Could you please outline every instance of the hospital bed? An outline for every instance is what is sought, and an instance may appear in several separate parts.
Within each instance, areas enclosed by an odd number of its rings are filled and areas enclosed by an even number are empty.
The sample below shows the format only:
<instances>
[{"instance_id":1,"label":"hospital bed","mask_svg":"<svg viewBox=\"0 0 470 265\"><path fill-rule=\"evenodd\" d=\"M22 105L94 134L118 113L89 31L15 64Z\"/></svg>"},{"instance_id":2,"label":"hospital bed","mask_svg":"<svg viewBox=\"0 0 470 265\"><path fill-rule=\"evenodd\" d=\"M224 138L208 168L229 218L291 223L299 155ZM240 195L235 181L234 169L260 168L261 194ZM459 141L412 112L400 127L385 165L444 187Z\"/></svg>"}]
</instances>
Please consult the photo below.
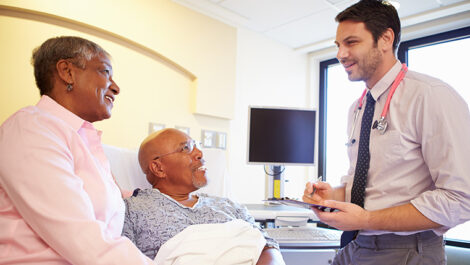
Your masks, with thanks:
<instances>
[{"instance_id":1,"label":"hospital bed","mask_svg":"<svg viewBox=\"0 0 470 265\"><path fill-rule=\"evenodd\" d=\"M103 145L104 151L110 162L112 172L115 177L118 184L123 190L132 191L137 188L151 188L139 165L137 155L138 149L134 150L107 145ZM206 193L215 196L226 197L230 197L229 175L227 171L225 150L210 148L202 150L208 171L207 170L208 185L198 190L198 192ZM327 249L308 249L304 248L298 249L290 247L281 248L281 252L287 265L320 264L330 264L335 252L335 248Z\"/></svg>"}]
</instances>

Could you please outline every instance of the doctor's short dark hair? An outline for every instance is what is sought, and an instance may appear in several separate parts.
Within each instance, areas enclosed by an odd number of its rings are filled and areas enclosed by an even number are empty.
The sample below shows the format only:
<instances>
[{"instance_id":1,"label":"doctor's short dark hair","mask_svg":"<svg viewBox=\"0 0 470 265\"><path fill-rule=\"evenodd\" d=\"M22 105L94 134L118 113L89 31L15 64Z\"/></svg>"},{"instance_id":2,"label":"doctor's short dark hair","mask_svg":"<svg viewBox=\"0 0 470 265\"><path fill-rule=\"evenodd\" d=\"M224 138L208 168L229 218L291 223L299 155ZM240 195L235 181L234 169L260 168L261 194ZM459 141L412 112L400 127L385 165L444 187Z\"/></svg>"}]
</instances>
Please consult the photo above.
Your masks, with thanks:
<instances>
[{"instance_id":1,"label":"doctor's short dark hair","mask_svg":"<svg viewBox=\"0 0 470 265\"><path fill-rule=\"evenodd\" d=\"M48 95L52 90L54 83L54 79L53 79L57 62L62 59L67 59L75 65L83 69L85 68L86 61L90 60L96 55L103 54L109 57L109 55L105 50L95 43L80 37L70 36L62 36L48 39L40 46L33 50L31 62L34 68L34 72L36 84L40 91L40 95Z\"/></svg>"},{"instance_id":2,"label":"doctor's short dark hair","mask_svg":"<svg viewBox=\"0 0 470 265\"><path fill-rule=\"evenodd\" d=\"M366 29L370 31L376 43L381 36L388 28L392 29L395 35L393 45L394 53L396 51L400 42L401 34L401 23L397 11L388 1L368 0L362 0L357 3L349 7L341 12L336 16L335 21L340 23L347 20L358 22L364 22Z\"/></svg>"}]
</instances>

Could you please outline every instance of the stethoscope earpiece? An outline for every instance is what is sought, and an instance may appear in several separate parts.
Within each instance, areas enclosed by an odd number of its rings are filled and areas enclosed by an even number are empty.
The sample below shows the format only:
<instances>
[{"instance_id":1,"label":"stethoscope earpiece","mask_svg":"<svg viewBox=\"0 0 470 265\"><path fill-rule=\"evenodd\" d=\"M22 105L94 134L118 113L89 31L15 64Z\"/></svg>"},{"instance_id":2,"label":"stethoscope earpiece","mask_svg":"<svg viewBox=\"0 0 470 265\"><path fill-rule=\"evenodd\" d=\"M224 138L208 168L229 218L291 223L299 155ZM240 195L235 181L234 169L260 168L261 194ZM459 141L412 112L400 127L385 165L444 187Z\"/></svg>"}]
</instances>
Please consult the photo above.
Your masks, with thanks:
<instances>
[{"instance_id":1,"label":"stethoscope earpiece","mask_svg":"<svg viewBox=\"0 0 470 265\"><path fill-rule=\"evenodd\" d=\"M353 145L356 141L355 139L352 139L345 144L347 147L348 145L348 147Z\"/></svg>"}]
</instances>

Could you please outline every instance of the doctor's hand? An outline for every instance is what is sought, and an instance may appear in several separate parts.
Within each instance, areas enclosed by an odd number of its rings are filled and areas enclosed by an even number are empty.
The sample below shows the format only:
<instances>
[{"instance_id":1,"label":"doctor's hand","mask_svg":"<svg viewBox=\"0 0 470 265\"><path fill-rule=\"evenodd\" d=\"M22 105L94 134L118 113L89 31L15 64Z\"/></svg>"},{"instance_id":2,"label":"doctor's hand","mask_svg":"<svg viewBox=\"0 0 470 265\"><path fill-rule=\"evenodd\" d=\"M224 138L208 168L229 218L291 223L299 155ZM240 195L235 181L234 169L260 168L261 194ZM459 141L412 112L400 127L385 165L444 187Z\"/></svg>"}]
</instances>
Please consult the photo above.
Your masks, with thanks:
<instances>
[{"instance_id":1,"label":"doctor's hand","mask_svg":"<svg viewBox=\"0 0 470 265\"><path fill-rule=\"evenodd\" d=\"M334 191L332 187L328 183L319 181L317 182L307 182L302 199L304 202L318 204L323 205L323 201L325 200L329 200L333 199Z\"/></svg>"},{"instance_id":2,"label":"doctor's hand","mask_svg":"<svg viewBox=\"0 0 470 265\"><path fill-rule=\"evenodd\" d=\"M340 230L346 231L355 230L368 229L369 220L370 216L370 212L365 210L361 207L355 204L350 203L331 200L326 200L322 202L322 205L329 207L338 209L338 211L332 212L324 212L317 209L312 207L312 209L315 213L321 222L325 223Z\"/></svg>"}]
</instances>

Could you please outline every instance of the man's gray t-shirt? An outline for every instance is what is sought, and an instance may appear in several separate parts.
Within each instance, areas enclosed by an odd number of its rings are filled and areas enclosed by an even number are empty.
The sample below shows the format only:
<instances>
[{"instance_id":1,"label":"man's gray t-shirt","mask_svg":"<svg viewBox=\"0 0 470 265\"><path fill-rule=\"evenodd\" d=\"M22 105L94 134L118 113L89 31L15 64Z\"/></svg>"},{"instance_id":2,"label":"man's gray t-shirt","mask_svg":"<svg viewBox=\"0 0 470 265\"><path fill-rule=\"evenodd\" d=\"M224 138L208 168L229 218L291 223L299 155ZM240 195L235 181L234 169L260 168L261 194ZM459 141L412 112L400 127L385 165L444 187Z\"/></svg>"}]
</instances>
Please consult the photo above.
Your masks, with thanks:
<instances>
[{"instance_id":1,"label":"man's gray t-shirt","mask_svg":"<svg viewBox=\"0 0 470 265\"><path fill-rule=\"evenodd\" d=\"M248 214L246 208L226 198L216 197L205 194L197 194L199 200L192 208L182 205L170 197L162 193L157 189L145 189L134 193L132 197L125 199L126 209L125 220L122 234L127 237L149 258L154 259L161 246L167 241L190 225L200 224L223 223L237 219L241 219L252 224L262 232L267 242L267 246L272 247L279 248L277 242L268 236L255 222L254 218Z\"/></svg>"}]
</instances>

